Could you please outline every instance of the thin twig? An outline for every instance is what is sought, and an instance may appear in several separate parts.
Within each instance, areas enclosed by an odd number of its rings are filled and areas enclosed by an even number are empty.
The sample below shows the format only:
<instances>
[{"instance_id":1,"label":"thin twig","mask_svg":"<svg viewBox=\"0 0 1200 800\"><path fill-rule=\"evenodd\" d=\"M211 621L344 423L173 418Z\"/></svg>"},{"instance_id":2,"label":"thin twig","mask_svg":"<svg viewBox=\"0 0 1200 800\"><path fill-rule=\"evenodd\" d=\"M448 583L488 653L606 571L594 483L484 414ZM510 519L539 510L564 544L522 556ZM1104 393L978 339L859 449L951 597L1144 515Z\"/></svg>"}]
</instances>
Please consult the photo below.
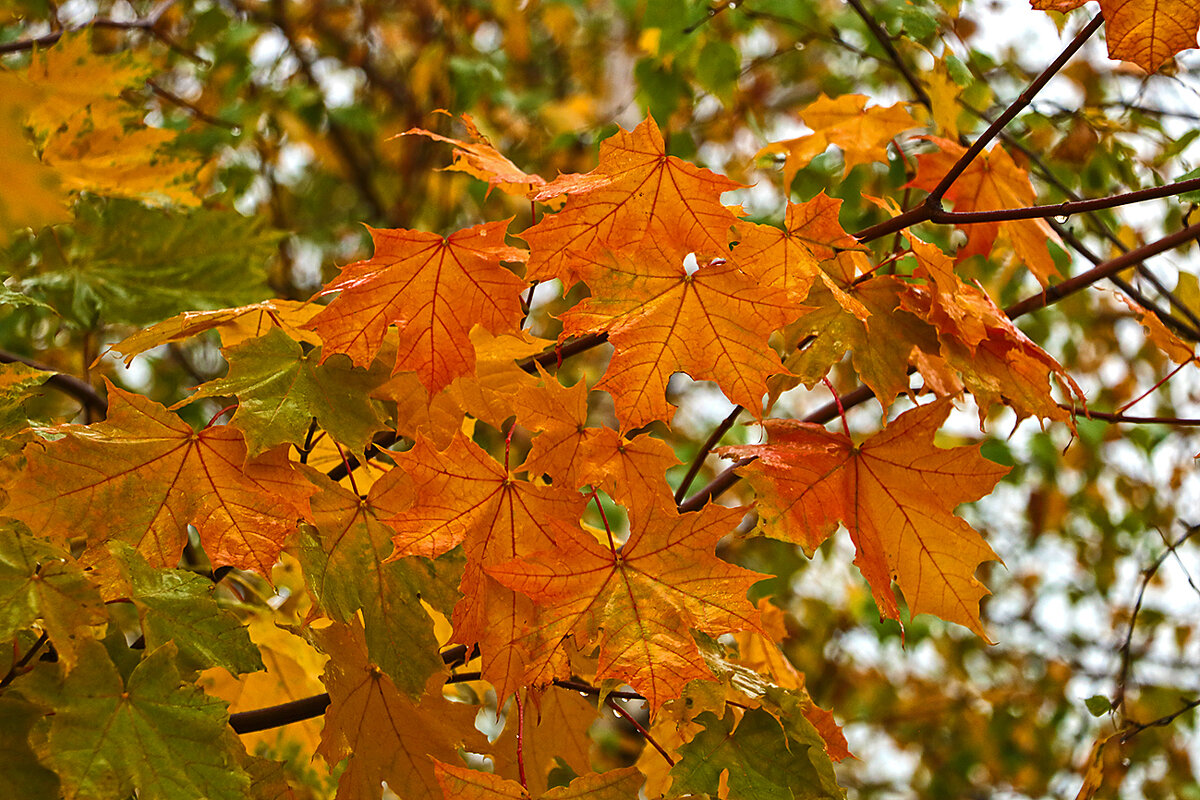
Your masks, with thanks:
<instances>
[{"instance_id":1,"label":"thin twig","mask_svg":"<svg viewBox=\"0 0 1200 800\"><path fill-rule=\"evenodd\" d=\"M25 668L37 653L48 642L48 635L44 630L39 637L20 659L16 660L5 675L0 680L0 691L12 683L15 678L22 674Z\"/></svg>"},{"instance_id":2,"label":"thin twig","mask_svg":"<svg viewBox=\"0 0 1200 800\"><path fill-rule=\"evenodd\" d=\"M1121 664L1112 706L1116 709L1124 713L1127 684L1132 660L1131 643L1138 616L1141 609L1145 594L1150 582L1169 555L1189 538L1200 530L1200 526L1191 526L1152 563L1144 571L1123 644L1120 649L1121 657ZM1150 723L1140 728L1143 729L1157 723Z\"/></svg>"}]
</instances>

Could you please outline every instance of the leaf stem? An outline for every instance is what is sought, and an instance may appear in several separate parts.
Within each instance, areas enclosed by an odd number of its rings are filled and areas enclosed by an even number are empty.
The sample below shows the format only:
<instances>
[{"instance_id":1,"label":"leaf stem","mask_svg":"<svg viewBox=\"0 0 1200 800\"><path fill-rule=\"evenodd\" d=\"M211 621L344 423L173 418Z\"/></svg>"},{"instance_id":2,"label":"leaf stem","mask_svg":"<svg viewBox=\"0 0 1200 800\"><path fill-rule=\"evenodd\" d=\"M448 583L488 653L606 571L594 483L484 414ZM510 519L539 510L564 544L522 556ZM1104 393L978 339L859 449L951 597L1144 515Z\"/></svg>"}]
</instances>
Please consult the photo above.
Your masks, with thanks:
<instances>
[{"instance_id":1,"label":"leaf stem","mask_svg":"<svg viewBox=\"0 0 1200 800\"><path fill-rule=\"evenodd\" d=\"M594 500L604 526L608 539L609 546L615 561L617 558L617 550L610 526L598 495L597 490L593 487L590 494L592 500Z\"/></svg>"},{"instance_id":2,"label":"leaf stem","mask_svg":"<svg viewBox=\"0 0 1200 800\"><path fill-rule=\"evenodd\" d=\"M525 728L524 709L519 689L514 695L517 711L516 753L519 781L522 787L528 791L528 787L524 759L524 744Z\"/></svg>"},{"instance_id":3,"label":"leaf stem","mask_svg":"<svg viewBox=\"0 0 1200 800\"><path fill-rule=\"evenodd\" d=\"M667 752L654 738L646 728L624 709L616 703L616 701L611 695L605 700L611 709L638 731L649 744L655 748L669 765L673 767L676 763Z\"/></svg>"},{"instance_id":4,"label":"leaf stem","mask_svg":"<svg viewBox=\"0 0 1200 800\"><path fill-rule=\"evenodd\" d=\"M833 396L833 401L836 405L843 429L844 433L849 440L853 441L851 436L846 417L845 409L838 393L830 381L827 376L822 376L822 382L830 391Z\"/></svg>"}]
</instances>

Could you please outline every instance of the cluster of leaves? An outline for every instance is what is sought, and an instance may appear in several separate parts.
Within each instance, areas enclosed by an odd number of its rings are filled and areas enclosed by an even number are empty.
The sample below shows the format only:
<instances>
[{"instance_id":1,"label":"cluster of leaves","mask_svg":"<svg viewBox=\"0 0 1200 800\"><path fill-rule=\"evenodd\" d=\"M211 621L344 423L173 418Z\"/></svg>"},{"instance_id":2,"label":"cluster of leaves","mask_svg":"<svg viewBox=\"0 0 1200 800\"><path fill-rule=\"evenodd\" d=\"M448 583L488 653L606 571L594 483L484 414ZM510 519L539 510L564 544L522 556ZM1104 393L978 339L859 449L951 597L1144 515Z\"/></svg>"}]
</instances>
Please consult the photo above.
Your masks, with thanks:
<instances>
[{"instance_id":1,"label":"cluster of leaves","mask_svg":"<svg viewBox=\"0 0 1200 800\"><path fill-rule=\"evenodd\" d=\"M473 107L499 64L448 55L466 39L423 41L413 18L426 13L480 41L503 30L505 58L532 63L532 38L571 47L593 12L549 3L533 27L520 9L408 10L379 20L368 5L291 14L279 4L185 13L165 2L132 22L93 20L91 32L21 32L10 50L31 55L0 75L0 140L29 192L0 200L6 259L4 342L23 342L3 367L0 638L14 643L13 664L0 682L1 785L14 796L59 798L336 797L649 797L842 797L848 744L813 684L838 714L913 715L937 687L863 671L857 698L832 692L822 642L880 619L880 635L939 642L961 666L989 640L980 577L998 554L956 509L991 494L1015 462L1010 453L937 438L955 402L970 398L980 422L1031 419L1099 445L1085 406L1131 397L1087 391L1099 368L1069 370L1013 321L1117 273L1198 234L1192 225L1069 279L1068 232L1038 202L1022 145L990 144L1005 120L960 143L965 108L988 84L947 50L914 102L884 106L832 84L796 112L811 133L764 145L759 162L783 155L782 224L770 224L727 199L748 186L688 161L689 138L673 128L699 91L741 116L757 102L735 42L792 3L747 8L666 3L639 11L634 83L647 117L602 139L596 161L558 141L526 172L461 115L462 135L383 115L363 120L329 102L329 70L304 43L364 28L399 40L405 83L384 79L374 51L342 54L376 86L438 106L430 51L451 66L453 109ZM1110 52L1152 70L1195 41L1195 12L1130 1L1108 9ZM452 178L418 160L412 186L458 186L431 228L370 155L388 133L425 159L450 147ZM815 611L792 585L804 554L834 566L842 526L870 595ZM1151 367L1192 362L1194 329L1131 287L1115 312L1145 328ZM859 20L911 81L891 35L925 49L955 9L905 4ZM263 23L284 39L310 92L287 101L249 49L227 43ZM145 32L212 69L198 101L165 87L134 37ZM369 218L370 254L344 267L308 301L301 252L358 253L352 218ZM1038 684L996 689L988 704L1035 708L1067 692L1068 675L1051 664ZM342 178L287 183L280 143L339 164ZM735 407L706 443L688 430L708 381ZM146 87L216 130L171 130L146 113ZM51 385L82 401L81 420L31 424ZM272 220L254 214L243 139L264 159ZM144 369L164 351L193 379L187 393L163 366L141 382L105 349ZM988 778L1036 794L1071 763ZM1128 641L1113 709L1129 738L1141 732L1125 701ZM1082 795L1116 774L1099 739ZM848 410L874 396L880 409L853 435ZM318 219L340 183L354 186L358 200ZM1065 51L1072 55L1100 25L1097 16ZM1014 754L996 741L993 774ZM956 790L946 775L930 781L931 794ZM1015 715L995 735L1019 742ZM101 37L110 27L132 38L113 46ZM559 102L560 128L581 122ZM922 613L956 624L937 634ZM318 106L324 138L304 118ZM322 725L281 726L323 713ZM1011 471L1028 482L1035 459Z\"/></svg>"}]
</instances>

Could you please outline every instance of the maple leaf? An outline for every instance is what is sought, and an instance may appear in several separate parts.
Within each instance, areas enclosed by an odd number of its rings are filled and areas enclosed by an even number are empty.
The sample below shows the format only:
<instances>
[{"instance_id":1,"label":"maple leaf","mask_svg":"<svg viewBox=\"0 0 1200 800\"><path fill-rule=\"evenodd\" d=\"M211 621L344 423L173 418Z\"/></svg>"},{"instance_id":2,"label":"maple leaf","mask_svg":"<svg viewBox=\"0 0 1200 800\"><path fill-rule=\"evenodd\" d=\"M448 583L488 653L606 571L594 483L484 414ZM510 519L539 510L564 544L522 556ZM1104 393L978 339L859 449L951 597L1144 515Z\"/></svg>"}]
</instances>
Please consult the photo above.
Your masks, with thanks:
<instances>
[{"instance_id":1,"label":"maple leaf","mask_svg":"<svg viewBox=\"0 0 1200 800\"><path fill-rule=\"evenodd\" d=\"M224 740L228 733L225 704L182 682L175 664L175 645L169 642L147 653L124 679L100 642L91 639L80 646L80 658L88 664L87 669L77 669L64 676L35 673L22 686L22 693L52 709L48 751L43 762L55 770L62 782L64 800L137 796L149 800L193 800L198 797L242 797L250 780L236 764Z\"/></svg>"},{"instance_id":2,"label":"maple leaf","mask_svg":"<svg viewBox=\"0 0 1200 800\"><path fill-rule=\"evenodd\" d=\"M44 709L35 704L26 701L15 693L0 694L0 795L15 798L62 798L62 793L57 775L39 762L30 742L36 724L44 718Z\"/></svg>"},{"instance_id":3,"label":"maple leaf","mask_svg":"<svg viewBox=\"0 0 1200 800\"><path fill-rule=\"evenodd\" d=\"M458 748L469 742L478 753L484 738L474 731L475 707L447 701L442 693L445 674L432 676L420 702L414 702L399 691L387 675L368 659L362 625L356 620L347 625L334 624L316 633L318 645L331 656L323 677L330 699L318 752L333 765L349 757L338 784L338 797L344 800L378 800L382 781L401 790L405 800L434 800L441 796L431 759L456 760Z\"/></svg>"},{"instance_id":4,"label":"maple leaf","mask_svg":"<svg viewBox=\"0 0 1200 800\"><path fill-rule=\"evenodd\" d=\"M493 774L445 764L435 760L434 769L445 800L530 800L535 796L519 783ZM539 800L635 800L645 779L635 767L625 767L601 773L591 773L574 779L566 786L557 787L536 795Z\"/></svg>"},{"instance_id":5,"label":"maple leaf","mask_svg":"<svg viewBox=\"0 0 1200 800\"><path fill-rule=\"evenodd\" d=\"M1200 28L1200 7L1190 0L1100 0L1100 7L1105 19L1106 36L1110 58L1134 62L1149 72L1154 73L1168 60L1181 51L1196 47L1197 33ZM1051 10L1065 13L1083 5L1088 0L1031 0L1032 9Z\"/></svg>"},{"instance_id":6,"label":"maple leaf","mask_svg":"<svg viewBox=\"0 0 1200 800\"><path fill-rule=\"evenodd\" d=\"M457 377L472 372L476 357L468 334L475 323L494 333L516 332L521 320L519 294L526 284L500 264L504 261L524 261L526 253L503 243L508 220L473 226L445 237L421 231L369 229L375 245L373 258L346 266L339 277L330 282L320 294L341 293L307 325L324 340L323 360L335 353L346 353L357 366L369 367L379 350L388 326L396 325L399 339L395 370L413 369L430 393L437 393Z\"/></svg>"},{"instance_id":7,"label":"maple leaf","mask_svg":"<svg viewBox=\"0 0 1200 800\"><path fill-rule=\"evenodd\" d=\"M629 683L646 698L652 713L694 679L713 680L690 633L693 628L713 634L759 628L757 609L745 598L748 588L763 576L719 560L712 552L718 539L732 531L745 511L708 505L702 511L680 514L665 496L656 503L647 503L640 517L630 513L630 537L618 550L611 543L603 544L576 527L559 526L559 547L488 568L488 573L503 584L532 598L542 609L538 619L540 641L529 648L532 655L526 679L535 686L555 678L565 638L572 635L581 646L599 643L601 656L595 677Z\"/></svg>"},{"instance_id":8,"label":"maple leaf","mask_svg":"<svg viewBox=\"0 0 1200 800\"><path fill-rule=\"evenodd\" d=\"M35 130L46 131L57 127L78 111L94 104L110 105L122 91L142 85L154 72L153 66L147 61L140 61L129 51L111 55L103 55L92 52L87 31L65 33L52 47L36 49L32 55L28 69L15 75L26 87L25 95L36 99L36 104L29 112L26 120Z\"/></svg>"},{"instance_id":9,"label":"maple leaf","mask_svg":"<svg viewBox=\"0 0 1200 800\"><path fill-rule=\"evenodd\" d=\"M848 94L832 99L824 94L799 113L800 119L815 132L798 138L772 143L760 151L759 155L785 153L784 186L789 188L797 172L833 144L843 151L844 175L856 165L887 160L887 145L900 133L920 126L901 103L866 108L869 99L866 95Z\"/></svg>"},{"instance_id":10,"label":"maple leaf","mask_svg":"<svg viewBox=\"0 0 1200 800\"><path fill-rule=\"evenodd\" d=\"M588 427L588 388L583 380L567 388L542 371L542 385L527 387L520 392L518 422L538 432L524 465L532 474L549 474L556 485L577 488L587 485L602 488L616 501L632 508L646 495L645 487L661 483L667 470L679 463L669 445L646 434L627 439L609 427Z\"/></svg>"},{"instance_id":11,"label":"maple leaf","mask_svg":"<svg viewBox=\"0 0 1200 800\"><path fill-rule=\"evenodd\" d=\"M959 504L979 499L990 491L1008 469L980 457L977 445L942 450L933 445L934 435L950 411L950 400L944 399L905 412L859 446L843 433L831 433L821 426L787 420L764 420L771 443L720 448L720 455L733 458L754 457L758 460L738 470L757 491L761 527L767 535L799 544L811 553L843 523L857 547L855 562L869 584L882 616L899 620L899 610L892 586L893 580L903 592L912 614L930 613L967 627L986 639L979 616L979 601L988 591L973 576L980 562L999 559L978 533L952 512Z\"/></svg>"},{"instance_id":12,"label":"maple leaf","mask_svg":"<svg viewBox=\"0 0 1200 800\"><path fill-rule=\"evenodd\" d=\"M1058 362L1024 335L981 288L963 283L954 272L952 261L936 247L908 235L918 265L915 275L929 278L928 288L909 284L902 298L904 308L935 326L939 331L940 355L946 364L958 370L966 387L976 396L982 421L993 402L1003 402L1014 408L1020 417L1032 415L1073 424L1074 414L1058 405L1050 393L1051 379L1063 387L1070 400L1087 406L1082 390Z\"/></svg>"},{"instance_id":13,"label":"maple leaf","mask_svg":"<svg viewBox=\"0 0 1200 800\"><path fill-rule=\"evenodd\" d=\"M267 610L251 618L247 626L251 639L261 656L266 671L234 676L222 668L213 668L202 673L197 683L207 693L228 703L230 712L235 713L298 700L319 694L325 689L319 679L327 658L304 638L277 625L275 616ZM321 724L315 720L305 720L282 727L240 735L243 742L251 751L263 746L281 752L296 748L307 753L314 752L320 741Z\"/></svg>"},{"instance_id":14,"label":"maple leaf","mask_svg":"<svg viewBox=\"0 0 1200 800\"><path fill-rule=\"evenodd\" d=\"M645 238L655 225L672 227L681 252L726 250L729 228L738 218L720 202L721 193L744 187L736 182L668 155L662 135L654 120L649 117L632 131L620 130L601 144L598 167L588 176L569 176L544 187L535 200L570 192L564 210L546 217L521 234L531 249L526 277L531 280L560 279L567 286L580 279L580 261L586 262L608 249Z\"/></svg>"},{"instance_id":15,"label":"maple leaf","mask_svg":"<svg viewBox=\"0 0 1200 800\"><path fill-rule=\"evenodd\" d=\"M225 349L230 371L224 378L203 384L185 404L204 397L236 396L239 403L231 421L244 432L250 454L255 455L277 444L290 443L302 448L314 418L320 427L353 452L362 452L376 432L384 427L382 418L367 395L385 381L387 372L376 361L369 370L353 367L343 355L323 361L316 352L307 352L279 328L272 328L262 337Z\"/></svg>"},{"instance_id":16,"label":"maple leaf","mask_svg":"<svg viewBox=\"0 0 1200 800\"><path fill-rule=\"evenodd\" d=\"M681 758L671 769L672 784L669 796L705 794L716 796L725 776L730 797L792 798L841 798L845 796L832 780L831 770L823 775L807 757L807 751L812 745L789 735L778 719L763 709L748 709L735 726L734 710L728 709L723 720L707 710L695 719L705 729L677 750Z\"/></svg>"},{"instance_id":17,"label":"maple leaf","mask_svg":"<svg viewBox=\"0 0 1200 800\"><path fill-rule=\"evenodd\" d=\"M67 668L74 668L77 663L79 632L89 626L103 623L106 617L99 594L82 569L67 552L28 534L24 527L11 522L0 525L0 641L11 641L18 632L40 621Z\"/></svg>"},{"instance_id":18,"label":"maple leaf","mask_svg":"<svg viewBox=\"0 0 1200 800\"><path fill-rule=\"evenodd\" d=\"M898 394L909 390L908 366L917 360L913 350L937 353L937 342L934 329L899 306L906 284L894 275L865 276L871 265L863 253L850 250L821 263L821 281L814 284L805 301L805 313L784 331L785 348L792 353L784 361L787 371L812 389L848 351L854 367L863 383L869 386L886 410ZM795 384L794 379L786 376L776 380L772 388L772 397Z\"/></svg>"},{"instance_id":19,"label":"maple leaf","mask_svg":"<svg viewBox=\"0 0 1200 800\"><path fill-rule=\"evenodd\" d=\"M289 465L286 453L278 449L248 460L242 434L231 426L216 426L197 432L160 405L107 383L109 409L107 421L93 425L60 425L44 430L56 439L30 444L25 451L29 464L10 488L10 502L4 513L25 522L33 532L59 542L86 530L92 551L107 541L127 541L154 566L175 566L187 539L187 525L194 524L214 565L228 564L267 575L300 518L309 516L308 497L316 490Z\"/></svg>"},{"instance_id":20,"label":"maple leaf","mask_svg":"<svg viewBox=\"0 0 1200 800\"><path fill-rule=\"evenodd\" d=\"M448 616L459 596L455 589L460 569L454 569L452 560L444 557L436 566L424 558L411 557L388 562L393 532L379 518L397 510L392 504L411 493L411 486L398 484L408 478L395 468L373 484L366 498L360 498L320 474L309 474L320 490L312 499L313 523L301 527L300 556L307 584L322 609L333 618L348 623L361 611L368 656L388 674L401 690L420 697L430 676L443 670L432 622L421 601ZM452 583L444 573L452 573Z\"/></svg>"},{"instance_id":21,"label":"maple leaf","mask_svg":"<svg viewBox=\"0 0 1200 800\"><path fill-rule=\"evenodd\" d=\"M604 377L594 388L611 392L623 430L640 427L658 418L669 422L675 412L664 395L672 373L684 371L697 380L715 380L730 401L758 413L769 375L783 371L780 362L766 343L772 332L799 316L803 311L792 294L781 288L763 286L731 260L715 258L691 271L685 260L689 251L679 249L680 237L665 233L650 236L634 247L611 252L596 261L580 266L593 295L562 315L563 337L604 331L615 350Z\"/></svg>"},{"instance_id":22,"label":"maple leaf","mask_svg":"<svg viewBox=\"0 0 1200 800\"><path fill-rule=\"evenodd\" d=\"M788 202L784 227L739 223L737 229L740 239L733 255L744 271L756 277L764 284L783 288L802 298L807 294L813 282L820 275L819 262L835 257L838 250L862 249L861 245L841 227L838 216L843 200L828 197L823 191L805 203Z\"/></svg>"},{"instance_id":23,"label":"maple leaf","mask_svg":"<svg viewBox=\"0 0 1200 800\"><path fill-rule=\"evenodd\" d=\"M495 187L508 194L524 195L546 184L546 180L539 175L526 173L495 149L488 139L480 133L471 116L463 113L461 120L472 141L468 143L441 135L421 128L411 128L400 136L421 135L440 142L454 145L454 162L443 170L459 171L487 181L489 191Z\"/></svg>"},{"instance_id":24,"label":"maple leaf","mask_svg":"<svg viewBox=\"0 0 1200 800\"><path fill-rule=\"evenodd\" d=\"M1027 172L1019 167L1001 146L997 146L988 151L979 154L946 192L945 199L954 203L954 211L986 211L1026 207L1036 205L1036 196ZM1043 218L1002 222L974 223L963 226L967 233L967 243L957 252L960 259L975 255L988 256L998 235L1007 238L1018 257L1044 287L1059 273L1047 246L1048 241L1062 246L1062 241ZM907 186L931 191L966 151L964 147L952 141L936 137L921 137L939 147L938 152L917 154L917 175Z\"/></svg>"},{"instance_id":25,"label":"maple leaf","mask_svg":"<svg viewBox=\"0 0 1200 800\"><path fill-rule=\"evenodd\" d=\"M592 762L591 751L593 742L588 730L600 717L595 697L552 688L540 696L531 697L525 708L524 732L519 742L517 734L519 723L516 713L509 713L506 717L504 730L496 741L492 753L496 774L508 778L519 778L518 746L523 757L527 781L531 793L542 793L548 788L548 775L561 762L577 774L586 773Z\"/></svg>"},{"instance_id":26,"label":"maple leaf","mask_svg":"<svg viewBox=\"0 0 1200 800\"><path fill-rule=\"evenodd\" d=\"M16 78L7 74L0 74L0 168L12 185L21 186L22 192L5 192L0 198L0 246L7 244L11 232L23 227L37 228L69 220L66 193L61 189L60 180L56 173L37 158L32 142L25 134L22 123L26 106L19 104L18 92L21 87Z\"/></svg>"},{"instance_id":27,"label":"maple leaf","mask_svg":"<svg viewBox=\"0 0 1200 800\"><path fill-rule=\"evenodd\" d=\"M516 688L528 654L524 643L533 610L529 600L496 582L485 571L485 567L554 546L553 520L578 520L586 501L579 493L559 487L543 486L513 478L509 470L459 433L445 451L439 452L419 437L411 450L395 455L396 468L409 477L417 495L411 507L383 519L393 530L394 558L415 555L433 558L462 543L468 560L460 588L464 598L455 607L453 619L455 641L479 645L483 660L483 673L503 698Z\"/></svg>"},{"instance_id":28,"label":"maple leaf","mask_svg":"<svg viewBox=\"0 0 1200 800\"><path fill-rule=\"evenodd\" d=\"M264 667L259 651L250 640L247 629L237 616L220 607L213 595L216 587L212 580L187 570L152 568L134 551L123 543L115 542L111 546L130 584L129 599L137 609L147 650L151 650L172 641L178 649L177 662L182 669L195 670L218 666L234 674L259 671Z\"/></svg>"},{"instance_id":29,"label":"maple leaf","mask_svg":"<svg viewBox=\"0 0 1200 800\"><path fill-rule=\"evenodd\" d=\"M294 341L316 346L320 344L320 339L315 333L302 328L319 310L319 306L283 299L274 299L234 308L227 308L208 311L187 311L133 333L110 347L111 351L123 354L126 366L130 365L136 356L158 346L187 340L210 330L218 330L224 347L231 347L267 334L277 326Z\"/></svg>"},{"instance_id":30,"label":"maple leaf","mask_svg":"<svg viewBox=\"0 0 1200 800\"><path fill-rule=\"evenodd\" d=\"M474 372L457 378L442 391L431 395L414 372L397 373L371 393L373 397L396 404L396 433L411 439L421 435L431 440L438 449L445 449L462 426L464 413L499 429L507 419L517 413L517 396L522 387L536 384L536 379L516 364L517 360L540 354L553 344L552 340L539 339L526 333L494 336L478 326L471 328L470 339L475 349L476 361ZM387 358L386 343L380 358Z\"/></svg>"}]
</instances>

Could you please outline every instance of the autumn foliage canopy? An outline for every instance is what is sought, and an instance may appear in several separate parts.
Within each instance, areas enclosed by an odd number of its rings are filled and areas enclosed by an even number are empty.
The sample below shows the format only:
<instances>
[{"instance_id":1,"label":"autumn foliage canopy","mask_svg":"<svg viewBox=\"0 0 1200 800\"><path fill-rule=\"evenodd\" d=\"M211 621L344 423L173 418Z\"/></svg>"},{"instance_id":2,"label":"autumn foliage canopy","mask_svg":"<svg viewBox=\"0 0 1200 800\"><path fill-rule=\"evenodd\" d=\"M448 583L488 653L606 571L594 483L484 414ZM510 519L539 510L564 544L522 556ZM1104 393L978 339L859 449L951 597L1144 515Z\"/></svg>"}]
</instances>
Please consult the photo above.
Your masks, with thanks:
<instances>
[{"instance_id":1,"label":"autumn foliage canopy","mask_svg":"<svg viewBox=\"0 0 1200 800\"><path fill-rule=\"evenodd\" d=\"M968 8L956 2L837 3L836 24L820 23L826 3L417 3L165 3L65 24L34 2L4 20L0 82L0 236L6 256L0 315L0 638L13 654L0 668L0 796L75 800L275 798L832 798L885 796L887 746L929 748L901 782L922 797L965 796L967 791L1118 793L1130 762L1168 752L1171 770L1140 775L1141 791L1182 791L1186 746L1165 733L1197 700L1135 691L1134 611L1111 623L1126 637L1114 683L1104 684L1061 652L999 667L1045 588L998 516L966 505L1025 485L1033 541L1118 485L1129 503L1149 490L1111 477L1078 482L1080 498L1034 470L1083 450L1099 466L1123 424L1185 427L1172 405L1151 419L1123 411L1191 363L1199 329L1183 268L1173 294L1142 263L1198 237L1177 196L1200 189L1182 142L1139 173L1118 132L1168 137L1162 121L1102 122L1094 84L1063 137L1030 102L1064 68L1084 84L1184 67L1200 12L1185 0L1069 0L1032 0L1063 32L1063 54L1009 86L970 45ZM585 38L617 7L632 51L627 107L606 119L596 107L604 79L578 63ZM1192 529L1148 504L1140 548L1114 534L1100 571L1164 545L1177 557ZM891 84L818 70L801 45L875 56ZM1174 204L1156 229L1115 225L1114 207L1161 197ZM948 665L946 679L887 671L919 653ZM537 66L548 51L580 90L560 98ZM1131 323L1120 336L1073 329L1085 315ZM976 732L931 746L940 713ZM726 160L755 143L731 178L696 163ZM1115 387L1102 376L1109 346L1128 367ZM1103 29L1113 63L1079 53ZM1094 684L1087 715L1069 699ZM839 721L857 723L853 756ZM1063 221L1094 213L1086 233Z\"/></svg>"}]
</instances>

